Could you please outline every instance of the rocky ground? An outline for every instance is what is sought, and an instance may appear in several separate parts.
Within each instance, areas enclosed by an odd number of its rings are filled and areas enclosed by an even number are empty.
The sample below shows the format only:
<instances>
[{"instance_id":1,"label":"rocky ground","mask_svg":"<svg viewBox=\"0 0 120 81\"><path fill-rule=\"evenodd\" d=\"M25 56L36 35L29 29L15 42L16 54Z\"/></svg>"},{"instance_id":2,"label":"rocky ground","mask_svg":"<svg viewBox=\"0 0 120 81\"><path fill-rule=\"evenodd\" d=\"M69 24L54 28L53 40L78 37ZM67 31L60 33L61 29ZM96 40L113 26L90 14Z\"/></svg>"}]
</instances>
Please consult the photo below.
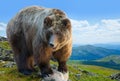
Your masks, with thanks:
<instances>
[{"instance_id":1,"label":"rocky ground","mask_svg":"<svg viewBox=\"0 0 120 81\"><path fill-rule=\"evenodd\" d=\"M6 49L5 46L4 46L0 44L0 62L2 63L6 63L4 62L8 61L8 64L6 64L2 67L12 67L12 65L16 65L15 64L13 56L13 53L11 49ZM0 36L0 42L4 42L7 41L7 38L3 37Z\"/></svg>"},{"instance_id":2,"label":"rocky ground","mask_svg":"<svg viewBox=\"0 0 120 81\"><path fill-rule=\"evenodd\" d=\"M1 47L0 48L0 60L7 61L14 61L13 58L13 54L12 50L7 50Z\"/></svg>"}]
</instances>

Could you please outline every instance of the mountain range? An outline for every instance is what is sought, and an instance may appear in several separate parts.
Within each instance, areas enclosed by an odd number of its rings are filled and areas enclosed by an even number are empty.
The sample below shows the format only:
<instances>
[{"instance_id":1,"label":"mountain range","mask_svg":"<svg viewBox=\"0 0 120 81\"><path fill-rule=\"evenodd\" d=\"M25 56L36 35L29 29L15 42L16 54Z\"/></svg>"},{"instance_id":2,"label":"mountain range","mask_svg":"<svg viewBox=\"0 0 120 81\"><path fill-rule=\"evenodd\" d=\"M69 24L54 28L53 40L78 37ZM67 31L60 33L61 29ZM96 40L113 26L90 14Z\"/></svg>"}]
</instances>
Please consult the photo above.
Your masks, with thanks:
<instances>
[{"instance_id":1,"label":"mountain range","mask_svg":"<svg viewBox=\"0 0 120 81\"><path fill-rule=\"evenodd\" d=\"M109 48L110 49L100 46L102 47L95 45L97 46L93 45L83 45L81 46L73 46L72 53L72 55L70 59L73 60L94 60L103 58L110 55L120 55L120 50L113 49Z\"/></svg>"},{"instance_id":2,"label":"mountain range","mask_svg":"<svg viewBox=\"0 0 120 81\"><path fill-rule=\"evenodd\" d=\"M94 44L93 46L106 48L109 49L113 49L120 50L120 43L113 43L109 44Z\"/></svg>"}]
</instances>

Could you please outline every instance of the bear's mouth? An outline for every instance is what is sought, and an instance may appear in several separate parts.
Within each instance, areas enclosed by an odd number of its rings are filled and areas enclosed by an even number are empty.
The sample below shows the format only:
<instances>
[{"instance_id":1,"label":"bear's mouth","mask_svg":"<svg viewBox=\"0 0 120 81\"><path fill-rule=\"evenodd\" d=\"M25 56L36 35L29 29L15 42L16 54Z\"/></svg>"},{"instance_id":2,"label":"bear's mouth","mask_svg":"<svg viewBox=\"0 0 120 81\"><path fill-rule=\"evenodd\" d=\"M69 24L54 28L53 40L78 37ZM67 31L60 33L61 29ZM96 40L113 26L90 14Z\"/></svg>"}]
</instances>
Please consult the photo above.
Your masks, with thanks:
<instances>
[{"instance_id":1,"label":"bear's mouth","mask_svg":"<svg viewBox=\"0 0 120 81\"><path fill-rule=\"evenodd\" d=\"M53 47L52 50L55 51L57 50L57 46L55 47Z\"/></svg>"},{"instance_id":2,"label":"bear's mouth","mask_svg":"<svg viewBox=\"0 0 120 81\"><path fill-rule=\"evenodd\" d=\"M51 49L57 49L57 46L56 46Z\"/></svg>"}]
</instances>

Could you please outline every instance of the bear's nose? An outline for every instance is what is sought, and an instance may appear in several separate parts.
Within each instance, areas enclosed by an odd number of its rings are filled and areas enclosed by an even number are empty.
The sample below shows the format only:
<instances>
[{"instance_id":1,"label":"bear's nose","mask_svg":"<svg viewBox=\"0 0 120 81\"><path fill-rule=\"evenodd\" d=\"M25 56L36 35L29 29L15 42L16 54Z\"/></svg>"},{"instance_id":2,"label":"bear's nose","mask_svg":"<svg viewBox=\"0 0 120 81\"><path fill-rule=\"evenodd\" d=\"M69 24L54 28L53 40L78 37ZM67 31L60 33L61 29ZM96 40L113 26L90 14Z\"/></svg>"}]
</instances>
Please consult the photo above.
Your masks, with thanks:
<instances>
[{"instance_id":1,"label":"bear's nose","mask_svg":"<svg viewBox=\"0 0 120 81\"><path fill-rule=\"evenodd\" d=\"M50 47L54 48L54 44L52 43L48 44L50 45Z\"/></svg>"}]
</instances>

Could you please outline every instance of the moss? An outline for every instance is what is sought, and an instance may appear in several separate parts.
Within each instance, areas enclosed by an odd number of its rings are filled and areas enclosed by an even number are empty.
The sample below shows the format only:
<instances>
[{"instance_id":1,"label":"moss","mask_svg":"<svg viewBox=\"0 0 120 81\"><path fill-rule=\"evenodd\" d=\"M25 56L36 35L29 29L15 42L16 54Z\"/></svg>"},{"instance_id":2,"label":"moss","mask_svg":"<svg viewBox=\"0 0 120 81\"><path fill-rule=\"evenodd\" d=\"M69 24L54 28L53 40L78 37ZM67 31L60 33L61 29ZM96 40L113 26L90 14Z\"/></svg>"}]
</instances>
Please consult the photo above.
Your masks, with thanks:
<instances>
[{"instance_id":1,"label":"moss","mask_svg":"<svg viewBox=\"0 0 120 81\"><path fill-rule=\"evenodd\" d=\"M0 47L4 48L2 49L10 50L11 49L9 45L8 41L0 41Z\"/></svg>"}]
</instances>

